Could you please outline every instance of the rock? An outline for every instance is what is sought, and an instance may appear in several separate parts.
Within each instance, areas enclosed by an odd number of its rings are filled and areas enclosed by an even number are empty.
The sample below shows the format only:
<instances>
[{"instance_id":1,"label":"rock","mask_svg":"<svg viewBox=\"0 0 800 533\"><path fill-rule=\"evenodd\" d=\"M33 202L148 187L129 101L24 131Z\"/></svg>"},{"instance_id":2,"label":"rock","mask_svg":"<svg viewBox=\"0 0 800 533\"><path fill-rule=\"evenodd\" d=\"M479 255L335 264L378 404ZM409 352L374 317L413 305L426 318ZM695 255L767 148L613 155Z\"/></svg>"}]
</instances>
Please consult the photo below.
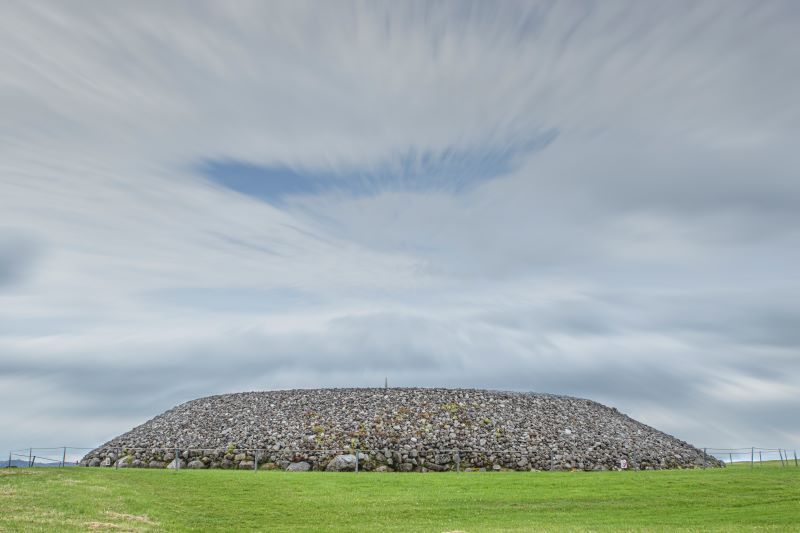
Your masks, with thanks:
<instances>
[{"instance_id":1,"label":"rock","mask_svg":"<svg viewBox=\"0 0 800 533\"><path fill-rule=\"evenodd\" d=\"M334 471L338 472L349 471L354 471L356 464L356 456L352 454L347 454L343 455L339 455L333 458L328 464L325 471Z\"/></svg>"},{"instance_id":2,"label":"rock","mask_svg":"<svg viewBox=\"0 0 800 533\"><path fill-rule=\"evenodd\" d=\"M315 469L325 469L331 456L320 452L322 438L326 450L346 450L356 446L365 451L359 457L360 469L373 470L383 466L399 471L431 469L431 463L454 470L457 461L461 469L493 468L524 470L618 468L620 458L629 458L630 468L690 468L698 466L722 467L723 463L712 457L704 458L701 450L592 401L564 396L465 389L330 389L257 392L211 396L181 404L88 453L80 464L110 467L128 450L134 450L128 466L174 463L176 449L185 462L199 460L207 467L252 469L254 459L288 469L290 463L308 462Z\"/></svg>"},{"instance_id":3,"label":"rock","mask_svg":"<svg viewBox=\"0 0 800 533\"><path fill-rule=\"evenodd\" d=\"M496 464L492 466L492 470L495 471L499 471L501 470L501 466L498 464Z\"/></svg>"},{"instance_id":4,"label":"rock","mask_svg":"<svg viewBox=\"0 0 800 533\"><path fill-rule=\"evenodd\" d=\"M246 460L244 461L239 462L238 468L241 470L252 470L256 467L253 461Z\"/></svg>"},{"instance_id":5,"label":"rock","mask_svg":"<svg viewBox=\"0 0 800 533\"><path fill-rule=\"evenodd\" d=\"M195 459L195 460L190 461L187 466L191 469L203 469L207 466L200 460Z\"/></svg>"},{"instance_id":6,"label":"rock","mask_svg":"<svg viewBox=\"0 0 800 533\"><path fill-rule=\"evenodd\" d=\"M148 467L151 468L160 468L158 469L164 468L164 463L162 462L153 460L149 462Z\"/></svg>"},{"instance_id":7,"label":"rock","mask_svg":"<svg viewBox=\"0 0 800 533\"><path fill-rule=\"evenodd\" d=\"M311 470L311 466L308 462L302 461L298 462L290 463L286 469L286 471L295 472L303 472Z\"/></svg>"},{"instance_id":8,"label":"rock","mask_svg":"<svg viewBox=\"0 0 800 533\"><path fill-rule=\"evenodd\" d=\"M181 468L181 469L186 467L186 465L185 461L179 458L175 458L174 460L167 465L167 469L177 469Z\"/></svg>"}]
</instances>

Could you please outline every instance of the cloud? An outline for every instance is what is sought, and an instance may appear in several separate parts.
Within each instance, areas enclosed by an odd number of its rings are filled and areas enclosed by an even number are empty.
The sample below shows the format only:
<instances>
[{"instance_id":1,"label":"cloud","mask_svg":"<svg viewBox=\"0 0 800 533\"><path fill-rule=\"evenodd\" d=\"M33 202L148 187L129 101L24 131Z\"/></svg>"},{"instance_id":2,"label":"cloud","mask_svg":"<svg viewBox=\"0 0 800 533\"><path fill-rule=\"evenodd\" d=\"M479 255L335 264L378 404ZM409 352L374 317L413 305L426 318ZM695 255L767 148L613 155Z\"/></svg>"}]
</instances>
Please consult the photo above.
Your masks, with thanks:
<instances>
[{"instance_id":1,"label":"cloud","mask_svg":"<svg viewBox=\"0 0 800 533\"><path fill-rule=\"evenodd\" d=\"M791 46L800 14L792 2L671 4L508 2L230 4L196 2L190 12L171 4L91 5L84 10L55 3L4 4L0 12L0 215L5 232L0 235L0 401L20 407L1 413L0 448L39 444L96 444L185 399L245 389L383 384L484 387L570 394L597 399L698 445L798 446L796 401L800 263L798 155L800 72Z\"/></svg>"},{"instance_id":2,"label":"cloud","mask_svg":"<svg viewBox=\"0 0 800 533\"><path fill-rule=\"evenodd\" d=\"M36 260L40 253L40 247L35 240L23 236L18 232L0 229L0 287L17 285L31 274Z\"/></svg>"}]
</instances>

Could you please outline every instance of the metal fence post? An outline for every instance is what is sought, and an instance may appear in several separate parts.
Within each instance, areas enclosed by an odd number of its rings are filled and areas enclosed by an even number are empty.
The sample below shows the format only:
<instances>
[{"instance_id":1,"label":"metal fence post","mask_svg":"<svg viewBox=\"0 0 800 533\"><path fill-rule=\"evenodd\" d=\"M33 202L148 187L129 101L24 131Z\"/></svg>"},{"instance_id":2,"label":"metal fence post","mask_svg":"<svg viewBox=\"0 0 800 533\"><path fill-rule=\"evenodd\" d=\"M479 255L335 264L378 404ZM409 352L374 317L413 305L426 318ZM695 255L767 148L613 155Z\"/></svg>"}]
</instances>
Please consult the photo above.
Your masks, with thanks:
<instances>
[{"instance_id":1,"label":"metal fence post","mask_svg":"<svg viewBox=\"0 0 800 533\"><path fill-rule=\"evenodd\" d=\"M703 456L704 460L703 467L704 469L707 468L707 449L705 448L703 448Z\"/></svg>"},{"instance_id":2,"label":"metal fence post","mask_svg":"<svg viewBox=\"0 0 800 533\"><path fill-rule=\"evenodd\" d=\"M759 452L759 460L760 466L763 461L762 455L762 451L760 449Z\"/></svg>"},{"instance_id":3,"label":"metal fence post","mask_svg":"<svg viewBox=\"0 0 800 533\"><path fill-rule=\"evenodd\" d=\"M33 462L32 457L32 448L29 448L29 456L28 467L31 467Z\"/></svg>"},{"instance_id":4,"label":"metal fence post","mask_svg":"<svg viewBox=\"0 0 800 533\"><path fill-rule=\"evenodd\" d=\"M8 464L8 468L11 468L12 456L12 452L9 452Z\"/></svg>"},{"instance_id":5,"label":"metal fence post","mask_svg":"<svg viewBox=\"0 0 800 533\"><path fill-rule=\"evenodd\" d=\"M729 453L729 463L731 464L733 463L732 454L733 453Z\"/></svg>"},{"instance_id":6,"label":"metal fence post","mask_svg":"<svg viewBox=\"0 0 800 533\"><path fill-rule=\"evenodd\" d=\"M179 470L180 468L180 449L176 447L175 452L175 464L176 468L174 469Z\"/></svg>"},{"instance_id":7,"label":"metal fence post","mask_svg":"<svg viewBox=\"0 0 800 533\"><path fill-rule=\"evenodd\" d=\"M550 471L553 471L554 469L554 455L552 449L550 451Z\"/></svg>"},{"instance_id":8,"label":"metal fence post","mask_svg":"<svg viewBox=\"0 0 800 533\"><path fill-rule=\"evenodd\" d=\"M254 472L257 472L258 468L259 455L259 451L257 448L254 453Z\"/></svg>"},{"instance_id":9,"label":"metal fence post","mask_svg":"<svg viewBox=\"0 0 800 533\"><path fill-rule=\"evenodd\" d=\"M355 472L358 473L359 469L359 452L357 448L355 451Z\"/></svg>"},{"instance_id":10,"label":"metal fence post","mask_svg":"<svg viewBox=\"0 0 800 533\"><path fill-rule=\"evenodd\" d=\"M751 447L751 469L753 468L754 464L754 447Z\"/></svg>"},{"instance_id":11,"label":"metal fence post","mask_svg":"<svg viewBox=\"0 0 800 533\"><path fill-rule=\"evenodd\" d=\"M62 456L61 467L63 467L65 466L66 454L66 447L64 447L62 452Z\"/></svg>"}]
</instances>

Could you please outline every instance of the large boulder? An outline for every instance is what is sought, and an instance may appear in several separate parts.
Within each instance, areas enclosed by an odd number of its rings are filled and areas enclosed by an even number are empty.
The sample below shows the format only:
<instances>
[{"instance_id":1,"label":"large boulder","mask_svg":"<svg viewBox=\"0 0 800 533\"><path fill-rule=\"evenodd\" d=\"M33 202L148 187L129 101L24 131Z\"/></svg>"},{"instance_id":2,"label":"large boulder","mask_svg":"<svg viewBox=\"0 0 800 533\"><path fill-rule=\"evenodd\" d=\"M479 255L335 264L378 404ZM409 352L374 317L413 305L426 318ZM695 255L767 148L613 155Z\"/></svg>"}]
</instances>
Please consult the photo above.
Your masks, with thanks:
<instances>
[{"instance_id":1,"label":"large boulder","mask_svg":"<svg viewBox=\"0 0 800 533\"><path fill-rule=\"evenodd\" d=\"M342 455L339 455L333 458L328 464L325 471L333 471L337 472L354 471L356 467L356 456L353 454L346 454Z\"/></svg>"},{"instance_id":2,"label":"large boulder","mask_svg":"<svg viewBox=\"0 0 800 533\"><path fill-rule=\"evenodd\" d=\"M296 462L290 463L286 469L286 471L293 472L303 472L311 470L311 466L308 462L302 461L300 462Z\"/></svg>"},{"instance_id":3,"label":"large boulder","mask_svg":"<svg viewBox=\"0 0 800 533\"><path fill-rule=\"evenodd\" d=\"M175 458L173 461L168 464L167 468L170 469L176 469L185 468L187 463L183 460L179 458Z\"/></svg>"}]
</instances>

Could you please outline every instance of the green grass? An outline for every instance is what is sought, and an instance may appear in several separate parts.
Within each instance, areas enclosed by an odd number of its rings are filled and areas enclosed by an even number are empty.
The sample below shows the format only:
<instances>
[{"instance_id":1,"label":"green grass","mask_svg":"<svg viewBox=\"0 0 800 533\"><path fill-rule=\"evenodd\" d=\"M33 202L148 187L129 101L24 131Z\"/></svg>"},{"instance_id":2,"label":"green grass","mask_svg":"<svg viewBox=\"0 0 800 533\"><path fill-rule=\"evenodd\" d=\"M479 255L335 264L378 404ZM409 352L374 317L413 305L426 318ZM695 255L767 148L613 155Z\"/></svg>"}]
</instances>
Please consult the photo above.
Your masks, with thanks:
<instances>
[{"instance_id":1,"label":"green grass","mask_svg":"<svg viewBox=\"0 0 800 533\"><path fill-rule=\"evenodd\" d=\"M643 530L727 531L748 530L800 531L800 468L767 464L751 469L745 464L724 469L632 472L524 473L520 472L416 474L376 473L290 473L280 472L131 470L68 468L0 470L0 531L85 531L91 529L162 531L442 531Z\"/></svg>"}]
</instances>

